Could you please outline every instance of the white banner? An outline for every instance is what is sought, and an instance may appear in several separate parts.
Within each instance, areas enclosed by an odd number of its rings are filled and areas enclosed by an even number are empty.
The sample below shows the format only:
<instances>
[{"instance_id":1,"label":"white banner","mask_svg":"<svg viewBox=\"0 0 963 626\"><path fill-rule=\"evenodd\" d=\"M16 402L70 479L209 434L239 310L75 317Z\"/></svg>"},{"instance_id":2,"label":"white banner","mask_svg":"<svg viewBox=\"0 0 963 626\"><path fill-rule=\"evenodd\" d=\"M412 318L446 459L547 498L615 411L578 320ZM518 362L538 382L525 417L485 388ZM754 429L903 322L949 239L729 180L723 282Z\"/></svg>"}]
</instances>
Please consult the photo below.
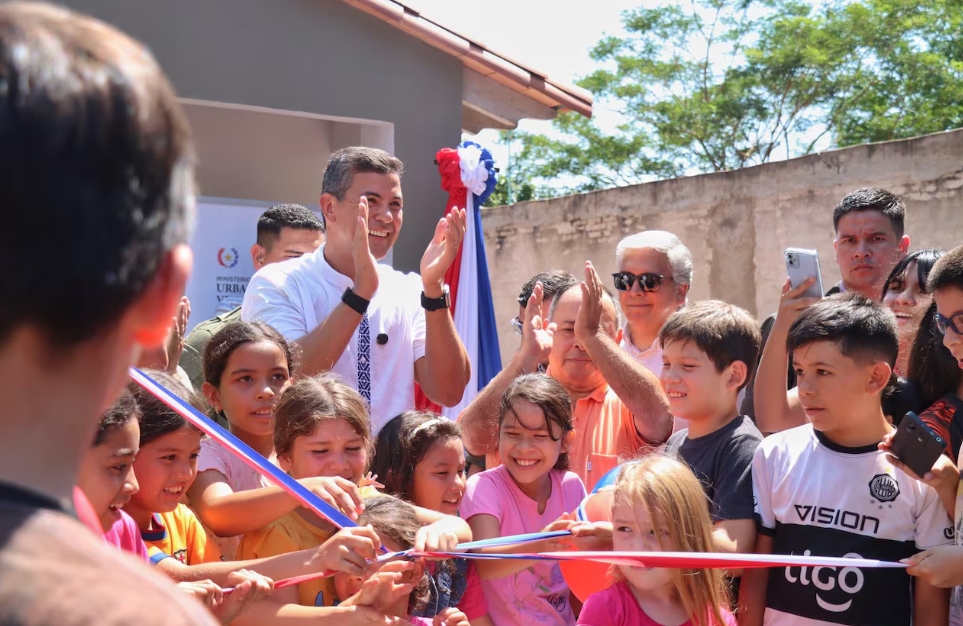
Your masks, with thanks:
<instances>
[{"instance_id":1,"label":"white banner","mask_svg":"<svg viewBox=\"0 0 963 626\"><path fill-rule=\"evenodd\" d=\"M254 272L250 249L256 241L256 230L258 218L271 204L245 204L240 201L236 204L229 204L231 200L219 201L199 199L197 207L197 226L192 244L194 256L194 268L185 292L191 303L190 329L201 322L240 306L248 283Z\"/></svg>"}]
</instances>

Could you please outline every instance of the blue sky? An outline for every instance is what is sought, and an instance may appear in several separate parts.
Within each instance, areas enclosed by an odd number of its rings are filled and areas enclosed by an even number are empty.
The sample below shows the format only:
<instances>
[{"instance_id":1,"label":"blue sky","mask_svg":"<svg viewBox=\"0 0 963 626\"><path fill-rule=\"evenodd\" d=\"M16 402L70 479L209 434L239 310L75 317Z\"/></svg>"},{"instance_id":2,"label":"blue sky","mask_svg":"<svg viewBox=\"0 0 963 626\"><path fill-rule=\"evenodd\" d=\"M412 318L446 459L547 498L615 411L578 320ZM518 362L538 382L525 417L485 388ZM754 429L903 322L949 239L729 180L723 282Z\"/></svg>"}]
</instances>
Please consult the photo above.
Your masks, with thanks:
<instances>
[{"instance_id":1,"label":"blue sky","mask_svg":"<svg viewBox=\"0 0 963 626\"><path fill-rule=\"evenodd\" d=\"M404 0L407 5L421 12L427 17L516 60L546 73L550 78L571 83L595 69L595 64L589 57L589 51L603 36L623 33L620 17L622 11L642 4L643 0L599 0L577 3L570 0L489 0L472 4L463 0ZM499 167L507 166L507 149L493 145L498 133L485 131L471 138L492 149ZM543 133L550 131L550 122L523 119L519 126L520 130ZM614 123L618 116L595 103L594 115L604 127Z\"/></svg>"}]
</instances>

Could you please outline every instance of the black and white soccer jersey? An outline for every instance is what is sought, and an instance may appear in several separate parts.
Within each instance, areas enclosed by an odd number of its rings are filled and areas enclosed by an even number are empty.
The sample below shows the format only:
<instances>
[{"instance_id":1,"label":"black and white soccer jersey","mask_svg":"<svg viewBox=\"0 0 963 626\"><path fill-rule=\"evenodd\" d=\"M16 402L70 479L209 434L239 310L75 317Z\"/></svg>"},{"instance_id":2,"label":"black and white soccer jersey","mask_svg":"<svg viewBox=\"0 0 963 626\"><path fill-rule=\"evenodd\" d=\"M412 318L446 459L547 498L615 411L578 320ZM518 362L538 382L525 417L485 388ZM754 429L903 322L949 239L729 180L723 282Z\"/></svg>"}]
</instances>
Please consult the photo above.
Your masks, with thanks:
<instances>
[{"instance_id":1,"label":"black and white soccer jersey","mask_svg":"<svg viewBox=\"0 0 963 626\"><path fill-rule=\"evenodd\" d=\"M773 538L773 553L876 559L895 562L928 547L953 543L953 525L934 490L893 467L875 445L859 448L846 448L833 444L808 424L765 438L753 458L752 475L758 531ZM791 626L826 624L846 624L852 626L905 626L912 623L911 579L903 569L870 569L819 567L770 568L764 623Z\"/></svg>"}]
</instances>

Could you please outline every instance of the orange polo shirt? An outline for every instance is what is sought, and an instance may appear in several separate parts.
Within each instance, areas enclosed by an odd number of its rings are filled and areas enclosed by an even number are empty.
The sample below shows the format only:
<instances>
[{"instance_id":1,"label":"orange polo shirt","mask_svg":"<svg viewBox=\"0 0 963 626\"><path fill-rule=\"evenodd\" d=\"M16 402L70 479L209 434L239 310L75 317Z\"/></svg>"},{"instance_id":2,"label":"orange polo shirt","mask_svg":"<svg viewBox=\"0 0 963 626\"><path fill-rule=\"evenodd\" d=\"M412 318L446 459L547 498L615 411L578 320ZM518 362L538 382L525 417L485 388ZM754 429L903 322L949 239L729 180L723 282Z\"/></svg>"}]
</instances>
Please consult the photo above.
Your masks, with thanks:
<instances>
[{"instance_id":1,"label":"orange polo shirt","mask_svg":"<svg viewBox=\"0 0 963 626\"><path fill-rule=\"evenodd\" d=\"M649 443L639 435L636 429L633 415L611 388L604 384L576 402L573 412L574 438L568 452L569 470L580 476L587 491L591 491L598 480L619 464L655 450L658 446ZM501 464L497 449L486 454L486 468L491 469Z\"/></svg>"},{"instance_id":2,"label":"orange polo shirt","mask_svg":"<svg viewBox=\"0 0 963 626\"><path fill-rule=\"evenodd\" d=\"M633 415L616 394L607 384L603 384L588 395L576 401L573 413L574 438L568 452L570 470L579 475L587 491L591 491L598 480L619 464L652 451L655 447L640 436L636 429Z\"/></svg>"}]
</instances>

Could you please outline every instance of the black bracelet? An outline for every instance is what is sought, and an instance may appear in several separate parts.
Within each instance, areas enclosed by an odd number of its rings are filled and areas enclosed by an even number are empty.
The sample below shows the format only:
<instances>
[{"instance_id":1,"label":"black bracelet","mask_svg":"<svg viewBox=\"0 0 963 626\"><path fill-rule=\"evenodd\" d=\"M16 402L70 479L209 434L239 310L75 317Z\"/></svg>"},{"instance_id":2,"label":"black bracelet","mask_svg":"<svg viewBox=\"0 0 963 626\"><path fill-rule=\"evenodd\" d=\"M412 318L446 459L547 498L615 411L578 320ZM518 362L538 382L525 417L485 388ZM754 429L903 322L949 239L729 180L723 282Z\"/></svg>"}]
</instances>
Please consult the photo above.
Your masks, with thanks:
<instances>
[{"instance_id":1,"label":"black bracelet","mask_svg":"<svg viewBox=\"0 0 963 626\"><path fill-rule=\"evenodd\" d=\"M344 292L341 299L343 303L353 310L362 315L366 314L369 304L370 306L370 300L364 298L353 292L351 288L347 288Z\"/></svg>"}]
</instances>

